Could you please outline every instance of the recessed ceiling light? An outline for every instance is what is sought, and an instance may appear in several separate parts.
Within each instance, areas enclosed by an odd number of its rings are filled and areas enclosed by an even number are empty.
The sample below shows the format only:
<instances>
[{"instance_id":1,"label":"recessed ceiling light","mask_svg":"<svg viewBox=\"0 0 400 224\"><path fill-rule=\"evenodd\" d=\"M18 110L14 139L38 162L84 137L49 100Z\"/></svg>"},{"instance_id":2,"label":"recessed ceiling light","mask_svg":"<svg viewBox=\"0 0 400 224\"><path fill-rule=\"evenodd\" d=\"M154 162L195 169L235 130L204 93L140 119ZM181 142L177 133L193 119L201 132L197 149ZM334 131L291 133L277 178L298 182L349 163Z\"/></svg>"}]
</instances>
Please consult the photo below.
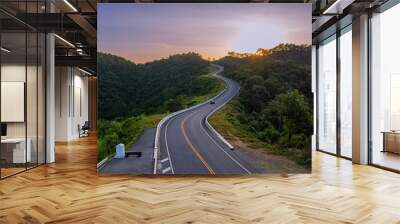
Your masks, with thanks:
<instances>
[{"instance_id":1,"label":"recessed ceiling light","mask_svg":"<svg viewBox=\"0 0 400 224\"><path fill-rule=\"evenodd\" d=\"M90 76L93 75L87 71L84 70L78 67L78 71L79 70L84 73Z\"/></svg>"},{"instance_id":2,"label":"recessed ceiling light","mask_svg":"<svg viewBox=\"0 0 400 224\"><path fill-rule=\"evenodd\" d=\"M3 51L7 53L10 53L12 51L4 47L1 47L1 51Z\"/></svg>"},{"instance_id":3,"label":"recessed ceiling light","mask_svg":"<svg viewBox=\"0 0 400 224\"><path fill-rule=\"evenodd\" d=\"M78 12L78 11L68 0L64 0L64 3L68 5L74 12Z\"/></svg>"},{"instance_id":4,"label":"recessed ceiling light","mask_svg":"<svg viewBox=\"0 0 400 224\"><path fill-rule=\"evenodd\" d=\"M344 9L353 3L356 0L336 0L325 10L324 11L322 14L342 14Z\"/></svg>"},{"instance_id":5,"label":"recessed ceiling light","mask_svg":"<svg viewBox=\"0 0 400 224\"><path fill-rule=\"evenodd\" d=\"M75 48L75 45L74 45L70 42L60 36L56 34L53 35L68 45L74 48Z\"/></svg>"}]
</instances>

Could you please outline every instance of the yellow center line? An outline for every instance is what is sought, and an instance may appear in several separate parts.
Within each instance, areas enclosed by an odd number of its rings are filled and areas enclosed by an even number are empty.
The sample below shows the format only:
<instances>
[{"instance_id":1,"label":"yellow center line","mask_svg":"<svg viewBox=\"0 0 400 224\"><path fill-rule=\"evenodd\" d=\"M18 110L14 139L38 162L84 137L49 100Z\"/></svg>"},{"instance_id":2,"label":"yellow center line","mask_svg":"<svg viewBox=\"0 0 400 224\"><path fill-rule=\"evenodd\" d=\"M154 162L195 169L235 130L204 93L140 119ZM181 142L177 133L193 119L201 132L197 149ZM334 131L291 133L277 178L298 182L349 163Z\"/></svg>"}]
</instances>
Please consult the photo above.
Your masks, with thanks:
<instances>
[{"instance_id":1,"label":"yellow center line","mask_svg":"<svg viewBox=\"0 0 400 224\"><path fill-rule=\"evenodd\" d=\"M199 159L208 170L210 173L211 174L215 174L215 173L211 167L206 161L200 154L198 150L196 148L192 143L188 137L185 130L184 125L187 119L193 115L193 114L188 116L182 121L181 128L182 132L189 146Z\"/></svg>"}]
</instances>

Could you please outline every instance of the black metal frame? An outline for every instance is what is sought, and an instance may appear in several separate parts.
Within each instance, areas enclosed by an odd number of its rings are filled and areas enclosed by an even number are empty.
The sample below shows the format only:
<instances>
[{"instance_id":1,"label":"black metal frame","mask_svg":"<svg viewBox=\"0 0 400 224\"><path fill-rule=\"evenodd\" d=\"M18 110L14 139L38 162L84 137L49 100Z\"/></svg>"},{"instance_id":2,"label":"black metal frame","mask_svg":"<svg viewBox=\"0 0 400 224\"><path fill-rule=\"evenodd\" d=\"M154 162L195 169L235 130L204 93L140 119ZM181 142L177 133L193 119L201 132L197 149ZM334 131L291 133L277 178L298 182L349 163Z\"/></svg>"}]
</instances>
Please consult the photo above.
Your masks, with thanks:
<instances>
[{"instance_id":1,"label":"black metal frame","mask_svg":"<svg viewBox=\"0 0 400 224\"><path fill-rule=\"evenodd\" d=\"M352 160L352 158L342 155L341 150L341 119L340 114L341 110L340 106L341 100L340 94L341 70L340 59L341 61L340 54L340 38L344 33L343 31L353 24L351 23L343 27L336 25L336 32L325 38L318 43L316 49L316 93L317 91L316 98L316 140L316 150L327 154L336 156L343 159ZM335 35L335 39L331 41L336 41L336 154L319 148L319 89L319 65L318 61L319 57L319 44L329 39Z\"/></svg>"},{"instance_id":2,"label":"black metal frame","mask_svg":"<svg viewBox=\"0 0 400 224\"><path fill-rule=\"evenodd\" d=\"M341 101L341 92L340 88L341 82L341 75L340 54L340 49L341 39L340 41L341 34L341 30L338 29L336 32L336 154L341 157L341 109L340 105Z\"/></svg>"},{"instance_id":3,"label":"black metal frame","mask_svg":"<svg viewBox=\"0 0 400 224\"><path fill-rule=\"evenodd\" d=\"M319 58L319 45L316 45L315 50L315 64L316 62L315 71L315 93L315 102L316 100L315 107L316 107L315 110L316 114L313 116L315 116L316 124L316 134L315 141L317 151L319 148L319 74L319 62L318 64Z\"/></svg>"},{"instance_id":4,"label":"black metal frame","mask_svg":"<svg viewBox=\"0 0 400 224\"><path fill-rule=\"evenodd\" d=\"M368 19L367 46L368 46L367 61L368 66L367 73L368 92L367 99L367 118L368 122L367 127L367 131L368 151L367 162L368 164L372 164L373 158L372 160L373 155L372 140L372 103L372 99L371 95L372 91L371 75L372 67L371 63L372 49L372 45L371 38L372 40L371 25L372 14L370 11L368 14Z\"/></svg>"}]
</instances>

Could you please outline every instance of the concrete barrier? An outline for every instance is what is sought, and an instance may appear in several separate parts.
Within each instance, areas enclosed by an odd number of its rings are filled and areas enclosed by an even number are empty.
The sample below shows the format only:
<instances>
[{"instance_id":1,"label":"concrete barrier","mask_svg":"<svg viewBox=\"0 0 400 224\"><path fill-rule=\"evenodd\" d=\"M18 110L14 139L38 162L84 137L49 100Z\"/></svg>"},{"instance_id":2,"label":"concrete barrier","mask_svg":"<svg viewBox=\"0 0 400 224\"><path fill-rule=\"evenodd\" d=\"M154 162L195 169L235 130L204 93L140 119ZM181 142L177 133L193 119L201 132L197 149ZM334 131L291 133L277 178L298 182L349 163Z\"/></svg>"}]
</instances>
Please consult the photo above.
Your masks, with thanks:
<instances>
[{"instance_id":1,"label":"concrete barrier","mask_svg":"<svg viewBox=\"0 0 400 224\"><path fill-rule=\"evenodd\" d=\"M117 145L116 146L116 153L114 157L115 158L125 158L125 145L121 143Z\"/></svg>"},{"instance_id":2,"label":"concrete barrier","mask_svg":"<svg viewBox=\"0 0 400 224\"><path fill-rule=\"evenodd\" d=\"M99 172L102 168L102 167L106 165L106 163L112 159L112 157L108 156L102 160L98 163L97 164L97 172Z\"/></svg>"}]
</instances>

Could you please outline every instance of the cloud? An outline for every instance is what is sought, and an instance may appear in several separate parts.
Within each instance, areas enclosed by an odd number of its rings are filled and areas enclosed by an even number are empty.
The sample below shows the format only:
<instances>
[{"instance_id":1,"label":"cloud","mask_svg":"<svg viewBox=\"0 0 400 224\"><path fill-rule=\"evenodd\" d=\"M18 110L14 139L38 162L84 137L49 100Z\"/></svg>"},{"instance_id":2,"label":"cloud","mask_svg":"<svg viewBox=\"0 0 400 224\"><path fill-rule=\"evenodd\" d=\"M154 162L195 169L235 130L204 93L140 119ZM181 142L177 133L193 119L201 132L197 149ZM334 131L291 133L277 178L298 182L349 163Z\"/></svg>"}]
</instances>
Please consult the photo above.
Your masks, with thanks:
<instances>
[{"instance_id":1,"label":"cloud","mask_svg":"<svg viewBox=\"0 0 400 224\"><path fill-rule=\"evenodd\" d=\"M310 41L306 34L311 32L311 8L306 4L261 4L257 3L235 4L194 4L99 4L98 11L98 46L99 50L117 54L137 62L143 62L157 59L176 53L191 51L198 52L204 55L211 55L217 57L221 57L228 51L233 49L242 52L251 52L260 47L272 47L281 42L296 42Z\"/></svg>"}]
</instances>

